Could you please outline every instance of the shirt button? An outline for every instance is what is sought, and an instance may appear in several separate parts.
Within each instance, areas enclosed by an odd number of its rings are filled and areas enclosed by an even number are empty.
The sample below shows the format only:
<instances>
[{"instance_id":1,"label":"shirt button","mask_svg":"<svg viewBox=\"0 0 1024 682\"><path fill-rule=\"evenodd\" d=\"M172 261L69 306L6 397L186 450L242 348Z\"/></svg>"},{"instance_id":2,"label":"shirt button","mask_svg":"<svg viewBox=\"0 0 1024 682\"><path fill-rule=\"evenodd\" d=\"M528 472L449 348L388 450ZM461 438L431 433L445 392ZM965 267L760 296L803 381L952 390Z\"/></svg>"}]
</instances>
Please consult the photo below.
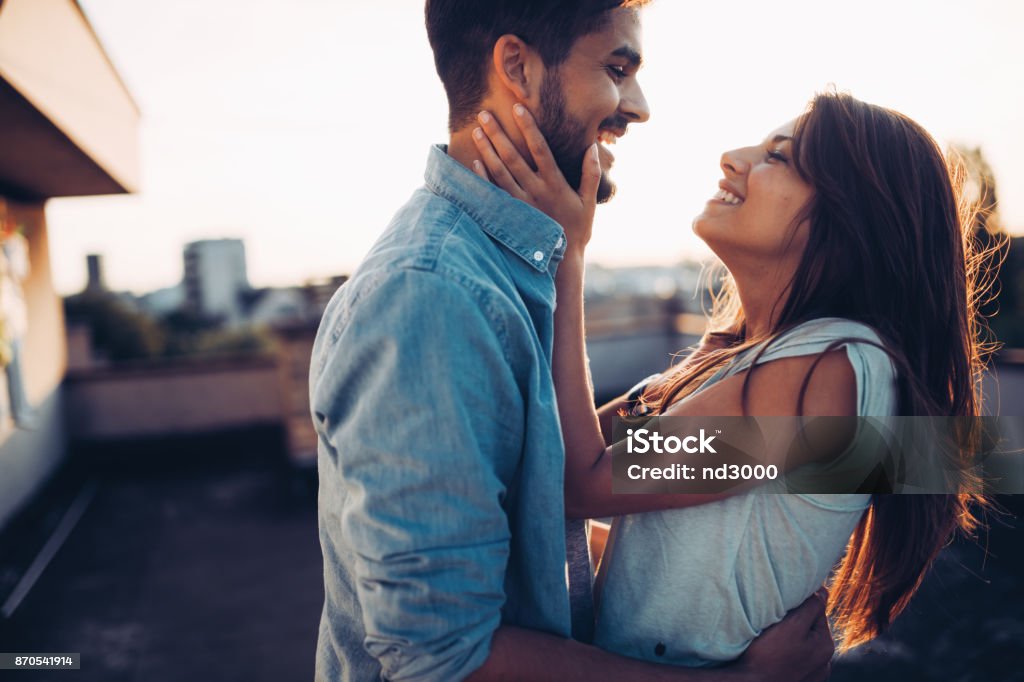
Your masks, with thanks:
<instances>
[{"instance_id":1,"label":"shirt button","mask_svg":"<svg viewBox=\"0 0 1024 682\"><path fill-rule=\"evenodd\" d=\"M564 241L562 237L559 237L556 243L555 248L559 248L563 245Z\"/></svg>"},{"instance_id":2,"label":"shirt button","mask_svg":"<svg viewBox=\"0 0 1024 682\"><path fill-rule=\"evenodd\" d=\"M533 257L535 261L542 261L544 258L544 254L543 252L538 250L534 252Z\"/></svg>"}]
</instances>

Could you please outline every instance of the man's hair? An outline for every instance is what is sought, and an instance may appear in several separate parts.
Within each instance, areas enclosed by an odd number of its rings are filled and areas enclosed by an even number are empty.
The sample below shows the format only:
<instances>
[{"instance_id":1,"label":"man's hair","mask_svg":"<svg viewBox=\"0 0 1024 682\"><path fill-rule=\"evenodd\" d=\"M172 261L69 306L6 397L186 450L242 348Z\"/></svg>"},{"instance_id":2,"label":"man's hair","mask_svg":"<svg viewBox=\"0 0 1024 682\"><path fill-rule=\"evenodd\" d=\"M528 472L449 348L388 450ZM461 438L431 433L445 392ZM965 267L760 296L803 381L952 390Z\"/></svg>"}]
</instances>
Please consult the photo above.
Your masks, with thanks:
<instances>
[{"instance_id":1,"label":"man's hair","mask_svg":"<svg viewBox=\"0 0 1024 682\"><path fill-rule=\"evenodd\" d=\"M472 120L488 90L487 74L494 43L503 35L513 33L537 51L546 67L555 68L565 60L578 39L603 29L610 19L609 11L620 7L631 8L646 5L651 0L426 0L425 19L429 41L433 50L437 72L445 88L449 105L449 128L453 133Z\"/></svg>"}]
</instances>

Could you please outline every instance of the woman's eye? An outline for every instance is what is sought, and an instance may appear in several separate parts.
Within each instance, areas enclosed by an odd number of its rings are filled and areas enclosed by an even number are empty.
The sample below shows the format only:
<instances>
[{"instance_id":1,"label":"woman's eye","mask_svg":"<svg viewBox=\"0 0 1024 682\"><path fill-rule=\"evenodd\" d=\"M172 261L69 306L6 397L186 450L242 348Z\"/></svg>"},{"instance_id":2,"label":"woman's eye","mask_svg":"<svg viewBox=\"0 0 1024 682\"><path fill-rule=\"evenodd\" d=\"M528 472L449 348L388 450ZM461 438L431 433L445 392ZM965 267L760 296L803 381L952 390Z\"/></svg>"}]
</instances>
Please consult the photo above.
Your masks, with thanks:
<instances>
[{"instance_id":1,"label":"woman's eye","mask_svg":"<svg viewBox=\"0 0 1024 682\"><path fill-rule=\"evenodd\" d=\"M787 163L789 161L783 153L776 149L771 149L767 151L767 158L772 160L779 161L783 163Z\"/></svg>"}]
</instances>

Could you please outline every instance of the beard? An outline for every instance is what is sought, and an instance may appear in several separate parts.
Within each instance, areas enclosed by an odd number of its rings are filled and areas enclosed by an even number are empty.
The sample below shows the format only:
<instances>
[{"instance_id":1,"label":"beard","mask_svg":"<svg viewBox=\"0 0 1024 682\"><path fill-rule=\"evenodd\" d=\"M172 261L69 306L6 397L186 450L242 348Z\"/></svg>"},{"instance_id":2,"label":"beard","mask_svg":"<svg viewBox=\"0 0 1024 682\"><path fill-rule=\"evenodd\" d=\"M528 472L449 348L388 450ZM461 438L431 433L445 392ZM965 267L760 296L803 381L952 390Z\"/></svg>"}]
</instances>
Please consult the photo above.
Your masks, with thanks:
<instances>
[{"instance_id":1,"label":"beard","mask_svg":"<svg viewBox=\"0 0 1024 682\"><path fill-rule=\"evenodd\" d=\"M568 113L560 76L557 69L549 69L545 74L541 87L538 126L546 139L555 161L569 185L578 191L582 180L583 159L590 147L585 125ZM597 194L597 203L604 203L610 200L615 194L616 187L602 168ZM624 128L624 122L619 122L619 117L613 116L603 122L601 126Z\"/></svg>"}]
</instances>

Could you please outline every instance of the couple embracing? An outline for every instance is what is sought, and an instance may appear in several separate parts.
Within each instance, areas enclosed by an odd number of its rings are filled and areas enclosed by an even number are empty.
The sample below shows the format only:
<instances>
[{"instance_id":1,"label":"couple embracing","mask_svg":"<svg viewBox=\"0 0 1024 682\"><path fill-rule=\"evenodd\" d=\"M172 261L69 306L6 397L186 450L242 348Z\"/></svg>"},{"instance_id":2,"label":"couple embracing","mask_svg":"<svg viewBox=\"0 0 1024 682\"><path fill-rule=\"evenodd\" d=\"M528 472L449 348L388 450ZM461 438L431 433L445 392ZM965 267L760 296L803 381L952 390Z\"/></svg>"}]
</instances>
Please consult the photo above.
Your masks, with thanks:
<instances>
[{"instance_id":1,"label":"couple embracing","mask_svg":"<svg viewBox=\"0 0 1024 682\"><path fill-rule=\"evenodd\" d=\"M957 527L971 529L976 498L967 495L798 494L620 495L612 494L613 420L616 416L803 416L977 415L978 340L972 251L949 166L931 136L903 115L838 94L817 95L805 111L755 143L722 154L719 187L692 224L728 270L701 342L678 363L595 410L584 343L583 261L595 208L614 194L606 142L650 117L637 77L642 61L640 0L427 0L426 29L449 101L450 143L430 148L424 184L402 208L325 312L313 351L309 397L319 440L319 520L326 593L317 649L317 679L350 680L822 680L834 650L869 640L887 627L908 603L932 560ZM589 557L585 519L615 517L604 557ZM841 467L847 451L839 447L803 467Z\"/></svg>"}]
</instances>

